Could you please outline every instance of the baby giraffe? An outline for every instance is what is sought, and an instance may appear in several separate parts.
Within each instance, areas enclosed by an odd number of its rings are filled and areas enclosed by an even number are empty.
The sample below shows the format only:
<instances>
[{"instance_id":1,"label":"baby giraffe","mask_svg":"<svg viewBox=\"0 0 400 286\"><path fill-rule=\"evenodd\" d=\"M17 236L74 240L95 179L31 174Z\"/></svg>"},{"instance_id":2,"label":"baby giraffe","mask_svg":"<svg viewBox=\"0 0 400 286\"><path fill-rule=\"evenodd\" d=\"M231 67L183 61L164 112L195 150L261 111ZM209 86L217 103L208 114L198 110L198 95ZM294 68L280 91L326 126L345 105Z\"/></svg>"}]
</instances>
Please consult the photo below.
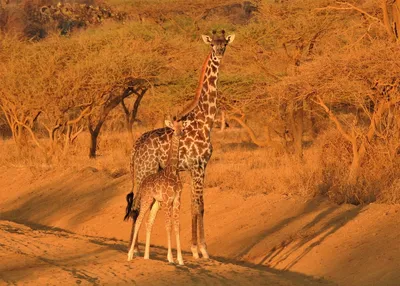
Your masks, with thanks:
<instances>
[{"instance_id":1,"label":"baby giraffe","mask_svg":"<svg viewBox=\"0 0 400 286\"><path fill-rule=\"evenodd\" d=\"M146 243L144 259L149 259L150 237L153 224L158 211L160 207L164 207L166 215L166 226L168 241L168 253L167 258L170 263L174 263L171 247L171 238L172 218L176 237L177 253L177 260L180 265L184 265L181 251L180 238L180 229L179 216L181 192L182 188L178 170L179 154L179 143L182 133L182 123L177 121L172 122L167 119L165 122L166 126L172 128L173 132L169 154L166 166L163 170L155 174L150 175L142 181L139 191L141 193L140 200L140 211L135 225L132 243L128 255L128 261L132 260L134 253L136 239L143 219L151 206L151 210L148 219L146 235Z\"/></svg>"}]
</instances>

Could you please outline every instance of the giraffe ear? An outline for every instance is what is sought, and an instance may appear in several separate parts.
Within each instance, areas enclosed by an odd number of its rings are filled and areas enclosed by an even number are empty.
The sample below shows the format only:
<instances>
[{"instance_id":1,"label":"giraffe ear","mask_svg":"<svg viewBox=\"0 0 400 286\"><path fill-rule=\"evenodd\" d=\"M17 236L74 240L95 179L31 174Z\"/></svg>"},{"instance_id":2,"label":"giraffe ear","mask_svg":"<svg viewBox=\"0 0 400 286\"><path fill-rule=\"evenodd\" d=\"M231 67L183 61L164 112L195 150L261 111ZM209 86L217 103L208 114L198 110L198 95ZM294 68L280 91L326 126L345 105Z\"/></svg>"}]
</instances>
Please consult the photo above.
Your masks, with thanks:
<instances>
[{"instance_id":1,"label":"giraffe ear","mask_svg":"<svg viewBox=\"0 0 400 286\"><path fill-rule=\"evenodd\" d=\"M165 126L170 128L173 129L174 127L173 122L172 121L167 119L166 121L165 119Z\"/></svg>"},{"instance_id":2,"label":"giraffe ear","mask_svg":"<svg viewBox=\"0 0 400 286\"><path fill-rule=\"evenodd\" d=\"M202 37L203 41L207 44L211 44L212 40L211 37L210 37L206 35L202 35Z\"/></svg>"},{"instance_id":3,"label":"giraffe ear","mask_svg":"<svg viewBox=\"0 0 400 286\"><path fill-rule=\"evenodd\" d=\"M227 43L228 44L232 43L235 38L235 34L232 34L226 37Z\"/></svg>"}]
</instances>

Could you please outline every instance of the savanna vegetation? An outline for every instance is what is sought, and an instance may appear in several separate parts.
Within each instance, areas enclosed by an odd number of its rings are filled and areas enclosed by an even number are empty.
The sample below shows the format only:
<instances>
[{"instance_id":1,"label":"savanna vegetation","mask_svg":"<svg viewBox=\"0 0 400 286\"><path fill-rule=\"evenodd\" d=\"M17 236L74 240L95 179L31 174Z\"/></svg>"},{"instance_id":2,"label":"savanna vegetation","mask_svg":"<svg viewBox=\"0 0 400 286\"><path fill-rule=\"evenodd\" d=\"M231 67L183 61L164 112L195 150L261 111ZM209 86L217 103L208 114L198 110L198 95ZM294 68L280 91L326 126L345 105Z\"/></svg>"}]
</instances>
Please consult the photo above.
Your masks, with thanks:
<instances>
[{"instance_id":1,"label":"savanna vegetation","mask_svg":"<svg viewBox=\"0 0 400 286\"><path fill-rule=\"evenodd\" d=\"M132 1L110 0L105 3L59 3L9 0L0 2L0 101L1 165L28 165L35 171L93 164L121 172L128 172L128 158L132 143L143 131L162 126L165 114L176 114L194 96L202 63L208 50L199 36L221 28L236 34L235 42L227 48L219 80L220 107L221 115L213 135L215 146L206 182L210 186L218 186L227 191L239 185L245 196L257 192L277 192L310 196L322 194L339 203L349 202L356 204L374 201L397 203L400 199L400 44L399 36L400 0L375 0L341 1L322 0L264 1L242 2L229 0L203 1Z\"/></svg>"}]
</instances>

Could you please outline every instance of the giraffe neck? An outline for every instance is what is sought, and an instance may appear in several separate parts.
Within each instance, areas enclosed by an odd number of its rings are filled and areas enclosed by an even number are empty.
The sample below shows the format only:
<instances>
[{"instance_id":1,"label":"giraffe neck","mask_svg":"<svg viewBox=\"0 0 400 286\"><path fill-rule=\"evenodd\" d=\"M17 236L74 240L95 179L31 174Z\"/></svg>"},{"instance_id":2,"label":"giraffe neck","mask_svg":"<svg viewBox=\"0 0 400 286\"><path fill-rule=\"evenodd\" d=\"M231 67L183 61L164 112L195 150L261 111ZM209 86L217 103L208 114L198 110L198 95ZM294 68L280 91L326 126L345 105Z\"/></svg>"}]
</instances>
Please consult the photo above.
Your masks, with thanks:
<instances>
[{"instance_id":1,"label":"giraffe neck","mask_svg":"<svg viewBox=\"0 0 400 286\"><path fill-rule=\"evenodd\" d=\"M197 110L196 116L198 120L204 120L207 126L211 129L213 123L217 112L217 84L220 61L216 56L210 53L207 57L205 62L203 66L200 83L196 96L199 98L198 102L198 106L199 110Z\"/></svg>"},{"instance_id":2,"label":"giraffe neck","mask_svg":"<svg viewBox=\"0 0 400 286\"><path fill-rule=\"evenodd\" d=\"M176 174L178 169L179 157L179 143L180 137L176 135L175 136L175 132L172 137L171 144L167 161L165 170L166 170L167 173L171 173Z\"/></svg>"}]
</instances>

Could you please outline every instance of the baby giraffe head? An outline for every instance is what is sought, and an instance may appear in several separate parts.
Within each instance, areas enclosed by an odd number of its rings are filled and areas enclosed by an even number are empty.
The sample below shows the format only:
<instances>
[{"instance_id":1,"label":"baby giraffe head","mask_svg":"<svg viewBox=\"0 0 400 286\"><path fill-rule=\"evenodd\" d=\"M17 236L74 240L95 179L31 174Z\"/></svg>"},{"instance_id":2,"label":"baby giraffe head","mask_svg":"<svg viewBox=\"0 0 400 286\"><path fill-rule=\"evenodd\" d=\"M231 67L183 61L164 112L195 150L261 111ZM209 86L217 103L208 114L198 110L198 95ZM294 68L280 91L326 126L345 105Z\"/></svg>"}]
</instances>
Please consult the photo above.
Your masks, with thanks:
<instances>
[{"instance_id":1,"label":"baby giraffe head","mask_svg":"<svg viewBox=\"0 0 400 286\"><path fill-rule=\"evenodd\" d=\"M235 36L234 34L226 36L225 37L225 32L226 31L222 30L219 36L215 30L212 33L212 37L211 37L207 35L202 35L202 38L205 43L210 45L211 46L212 58L214 59L218 59L220 60L223 56L227 45L233 42Z\"/></svg>"},{"instance_id":2,"label":"baby giraffe head","mask_svg":"<svg viewBox=\"0 0 400 286\"><path fill-rule=\"evenodd\" d=\"M166 120L165 121L165 125L173 130L174 133L172 134L175 136L181 137L183 132L183 125L182 121L179 121L175 119L172 121L168 119Z\"/></svg>"}]
</instances>

